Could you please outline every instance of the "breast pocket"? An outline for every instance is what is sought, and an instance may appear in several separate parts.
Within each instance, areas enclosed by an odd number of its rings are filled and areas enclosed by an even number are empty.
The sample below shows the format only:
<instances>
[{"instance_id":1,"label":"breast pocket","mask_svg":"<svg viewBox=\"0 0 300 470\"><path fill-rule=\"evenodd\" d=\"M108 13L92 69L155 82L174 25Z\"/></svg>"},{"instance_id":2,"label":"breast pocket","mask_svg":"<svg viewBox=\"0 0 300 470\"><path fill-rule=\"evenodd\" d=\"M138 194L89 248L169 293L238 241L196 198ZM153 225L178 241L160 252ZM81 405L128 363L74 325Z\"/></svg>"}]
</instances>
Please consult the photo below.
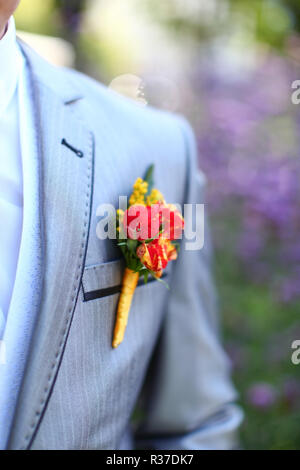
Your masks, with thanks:
<instances>
[{"instance_id":1,"label":"breast pocket","mask_svg":"<svg viewBox=\"0 0 300 470\"><path fill-rule=\"evenodd\" d=\"M84 271L82 282L83 298L84 302L100 299L120 293L123 273L125 268L125 264L122 258L117 260L86 267Z\"/></svg>"},{"instance_id":2,"label":"breast pocket","mask_svg":"<svg viewBox=\"0 0 300 470\"><path fill-rule=\"evenodd\" d=\"M113 353L112 348L112 341L118 303L120 295L125 265L123 258L87 267L84 271L82 282L82 300L78 306L78 313L85 325L89 324L94 326L91 336L101 337L101 349L109 354ZM119 346L118 350L131 350L132 356L141 355L147 357L155 342L166 310L166 303L169 290L165 284L151 277L145 285L142 276L134 293L129 315L128 323L123 343ZM163 281L168 282L171 274L165 271Z\"/></svg>"},{"instance_id":3,"label":"breast pocket","mask_svg":"<svg viewBox=\"0 0 300 470\"><path fill-rule=\"evenodd\" d=\"M83 298L83 302L89 302L95 300L102 299L116 294L120 294L122 285L122 279L125 268L125 264L123 259L118 259L116 260L86 267L84 271L82 282ZM141 287L146 287L154 283L163 281L166 283L168 276L169 278L168 272L164 272L161 281L158 281L150 276L146 285L142 276L138 283L137 289L140 290Z\"/></svg>"}]
</instances>

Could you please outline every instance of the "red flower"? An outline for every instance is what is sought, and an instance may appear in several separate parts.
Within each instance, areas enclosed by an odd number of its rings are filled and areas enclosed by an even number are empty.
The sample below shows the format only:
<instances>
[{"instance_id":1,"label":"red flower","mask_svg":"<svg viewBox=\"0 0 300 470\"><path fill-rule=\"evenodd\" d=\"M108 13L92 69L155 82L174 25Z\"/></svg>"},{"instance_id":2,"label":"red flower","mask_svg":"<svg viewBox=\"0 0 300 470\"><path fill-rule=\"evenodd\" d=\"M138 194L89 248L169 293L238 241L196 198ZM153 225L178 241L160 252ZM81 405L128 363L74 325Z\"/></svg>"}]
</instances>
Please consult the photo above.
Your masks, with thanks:
<instances>
[{"instance_id":1,"label":"red flower","mask_svg":"<svg viewBox=\"0 0 300 470\"><path fill-rule=\"evenodd\" d=\"M180 238L184 227L184 220L180 213L175 206L159 203L149 206L137 205L133 205L125 212L123 221L125 232L128 238L143 241L149 239L157 238L161 237L170 240L174 240ZM162 230L161 235L159 232Z\"/></svg>"},{"instance_id":2,"label":"red flower","mask_svg":"<svg viewBox=\"0 0 300 470\"><path fill-rule=\"evenodd\" d=\"M161 205L161 220L163 228L162 237L169 240L173 240L180 239L184 228L184 220L181 214L175 205L167 204L169 205Z\"/></svg>"},{"instance_id":3,"label":"red flower","mask_svg":"<svg viewBox=\"0 0 300 470\"><path fill-rule=\"evenodd\" d=\"M137 255L146 268L154 272L157 277L161 277L163 271L166 267L169 261L177 259L177 254L176 247L168 240L162 238L158 238L147 244L145 243L141 244L137 249Z\"/></svg>"}]
</instances>

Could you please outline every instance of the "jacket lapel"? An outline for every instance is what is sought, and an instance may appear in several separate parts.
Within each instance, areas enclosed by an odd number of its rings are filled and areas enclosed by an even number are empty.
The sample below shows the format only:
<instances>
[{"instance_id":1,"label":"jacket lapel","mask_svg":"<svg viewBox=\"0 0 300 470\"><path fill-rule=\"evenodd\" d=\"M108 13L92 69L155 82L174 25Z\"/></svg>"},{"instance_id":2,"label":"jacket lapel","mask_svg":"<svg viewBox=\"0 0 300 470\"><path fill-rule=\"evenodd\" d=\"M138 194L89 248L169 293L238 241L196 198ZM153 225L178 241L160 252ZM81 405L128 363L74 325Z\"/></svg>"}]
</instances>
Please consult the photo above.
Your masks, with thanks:
<instances>
[{"instance_id":1,"label":"jacket lapel","mask_svg":"<svg viewBox=\"0 0 300 470\"><path fill-rule=\"evenodd\" d=\"M89 232L92 205L94 145L93 133L83 125L76 113L76 103L79 97L62 75L62 81L58 84L59 90L54 90L46 86L41 73L47 74L47 83L51 83L52 67L47 65L24 45L21 45L28 61L34 88L36 119L41 166L40 181L40 199L43 240L43 283L41 301L26 370L19 398L9 442L8 448L21 449L29 448L36 433L49 399L60 366L80 288L86 254ZM53 76L53 80L58 81L57 70Z\"/></svg>"}]
</instances>

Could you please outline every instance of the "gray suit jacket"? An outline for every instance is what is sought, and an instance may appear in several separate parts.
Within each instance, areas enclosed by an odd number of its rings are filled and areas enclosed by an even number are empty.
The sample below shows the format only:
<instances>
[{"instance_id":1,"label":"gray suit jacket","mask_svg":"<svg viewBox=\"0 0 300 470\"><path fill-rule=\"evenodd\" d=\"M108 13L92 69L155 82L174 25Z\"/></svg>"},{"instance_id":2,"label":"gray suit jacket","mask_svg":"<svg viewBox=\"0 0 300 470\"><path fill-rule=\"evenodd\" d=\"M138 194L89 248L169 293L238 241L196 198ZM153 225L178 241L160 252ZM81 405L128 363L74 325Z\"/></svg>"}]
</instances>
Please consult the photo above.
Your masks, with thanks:
<instances>
[{"instance_id":1,"label":"gray suit jacket","mask_svg":"<svg viewBox=\"0 0 300 470\"><path fill-rule=\"evenodd\" d=\"M100 241L96 235L96 210L100 203L110 203L117 207L119 195L128 195L137 176L143 176L148 165L155 162L155 184L172 203L203 202L204 177L197 172L195 143L190 127L183 119L141 106L115 94L92 80L75 72L52 67L23 44L31 73L40 156L40 216L42 255L42 273L33 289L40 289L40 302L33 310L36 320L8 444L9 449L130 449L136 446L169 449L229 448L234 445L233 435L241 420L241 412L234 402L236 394L229 377L229 365L218 340L215 293L210 271L210 241L207 233L204 249L196 252L181 250L179 259L169 265L168 275L169 291L159 281L139 286L136 291L124 342L116 351L111 348L111 344L118 294L100 296L99 290L118 286L121 282L123 263L120 253L111 240ZM63 138L83 153L83 159L61 144ZM130 421L137 402L141 419Z\"/></svg>"}]
</instances>

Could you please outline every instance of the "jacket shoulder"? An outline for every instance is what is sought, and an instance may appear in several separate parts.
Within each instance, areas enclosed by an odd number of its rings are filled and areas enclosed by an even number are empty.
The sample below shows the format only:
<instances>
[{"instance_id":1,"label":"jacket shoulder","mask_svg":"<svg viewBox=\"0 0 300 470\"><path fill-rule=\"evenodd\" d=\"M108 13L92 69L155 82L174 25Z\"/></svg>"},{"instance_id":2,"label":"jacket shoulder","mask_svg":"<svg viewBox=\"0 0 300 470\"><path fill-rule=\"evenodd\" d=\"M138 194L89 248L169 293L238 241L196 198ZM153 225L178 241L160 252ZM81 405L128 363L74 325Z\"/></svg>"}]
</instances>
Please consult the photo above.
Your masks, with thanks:
<instances>
[{"instance_id":1,"label":"jacket shoulder","mask_svg":"<svg viewBox=\"0 0 300 470\"><path fill-rule=\"evenodd\" d=\"M119 94L101 83L85 75L80 72L69 69L64 69L74 87L78 88L78 93L82 93L85 97L87 105L92 113L101 110L112 123L127 132L131 132L143 136L148 133L153 138L158 133L160 145L163 140L168 140L175 141L180 147L190 139L193 135L192 129L186 119L181 115L164 111L148 106L144 106L132 99Z\"/></svg>"},{"instance_id":2,"label":"jacket shoulder","mask_svg":"<svg viewBox=\"0 0 300 470\"><path fill-rule=\"evenodd\" d=\"M26 44L19 40L19 44L36 80L42 85L56 94L66 103L82 97L80 108L81 117L90 127L96 131L102 116L122 139L122 136L127 143L134 139L137 144L141 144L151 152L155 153L157 148L162 149L165 155L172 155L173 161L178 159L182 161L186 151L186 146L190 145L192 133L189 124L181 116L158 110L148 106L144 106L129 98L120 95L102 84L78 71L71 69L54 66L41 57Z\"/></svg>"}]
</instances>

